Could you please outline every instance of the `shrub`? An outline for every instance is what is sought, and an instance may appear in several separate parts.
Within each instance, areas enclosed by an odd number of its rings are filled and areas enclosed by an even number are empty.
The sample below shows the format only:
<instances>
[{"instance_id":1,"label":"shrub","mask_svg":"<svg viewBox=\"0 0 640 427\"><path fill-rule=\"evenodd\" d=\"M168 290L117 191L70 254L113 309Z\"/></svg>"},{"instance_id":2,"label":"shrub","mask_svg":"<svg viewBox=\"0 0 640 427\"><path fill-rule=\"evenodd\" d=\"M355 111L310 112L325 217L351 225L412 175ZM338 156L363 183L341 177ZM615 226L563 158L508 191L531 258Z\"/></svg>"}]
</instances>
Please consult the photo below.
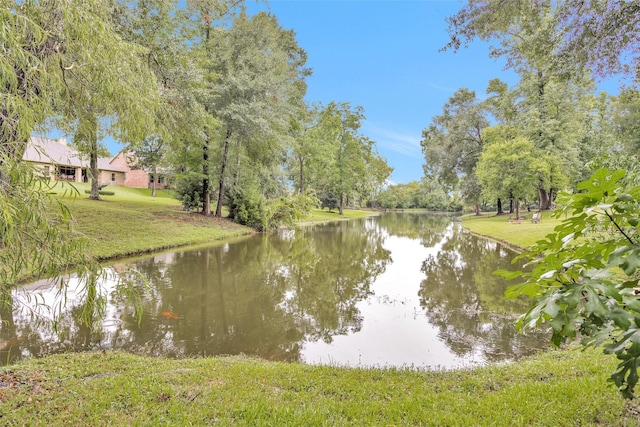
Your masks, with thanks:
<instances>
[{"instance_id":1,"label":"shrub","mask_svg":"<svg viewBox=\"0 0 640 427\"><path fill-rule=\"evenodd\" d=\"M202 183L202 177L200 174L192 173L188 173L178 177L175 196L180 201L185 211L201 210L203 206L202 191L203 188Z\"/></svg>"},{"instance_id":2,"label":"shrub","mask_svg":"<svg viewBox=\"0 0 640 427\"><path fill-rule=\"evenodd\" d=\"M229 218L237 223L251 227L256 229L262 231L268 228L266 201L265 197L256 190L250 187L243 189L233 189L228 191L226 195L229 202Z\"/></svg>"},{"instance_id":3,"label":"shrub","mask_svg":"<svg viewBox=\"0 0 640 427\"><path fill-rule=\"evenodd\" d=\"M292 196L283 196L275 200L269 202L268 207L268 228L276 228L280 226L293 226L296 222L310 217L312 209L320 205L320 200L312 193L300 194Z\"/></svg>"},{"instance_id":4,"label":"shrub","mask_svg":"<svg viewBox=\"0 0 640 427\"><path fill-rule=\"evenodd\" d=\"M293 226L298 221L310 217L312 209L321 203L312 192L303 195L285 196L272 200L268 200L255 189L248 188L229 191L227 195L229 201L230 219L237 223L254 228L259 231L277 228L281 226Z\"/></svg>"}]
</instances>

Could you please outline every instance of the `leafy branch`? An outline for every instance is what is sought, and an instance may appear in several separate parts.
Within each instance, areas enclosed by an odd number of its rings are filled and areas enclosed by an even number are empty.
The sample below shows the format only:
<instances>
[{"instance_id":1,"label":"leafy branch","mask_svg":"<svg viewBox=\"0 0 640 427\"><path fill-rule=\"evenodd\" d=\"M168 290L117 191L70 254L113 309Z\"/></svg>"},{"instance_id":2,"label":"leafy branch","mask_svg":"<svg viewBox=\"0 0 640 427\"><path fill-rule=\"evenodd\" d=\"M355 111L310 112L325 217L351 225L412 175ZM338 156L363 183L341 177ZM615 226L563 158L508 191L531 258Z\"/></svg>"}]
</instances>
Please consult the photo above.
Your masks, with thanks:
<instances>
[{"instance_id":1,"label":"leafy branch","mask_svg":"<svg viewBox=\"0 0 640 427\"><path fill-rule=\"evenodd\" d=\"M530 260L525 271L499 271L495 273L509 279L522 278L523 282L508 289L506 295L511 298L525 293L535 299L533 306L518 321L519 328L537 327L548 323L552 332L551 340L555 346L579 337L583 346L603 346L605 353L614 354L621 361L610 378L626 398L632 398L638 379L638 367L640 363L640 287L640 246L637 242L640 219L640 186L631 186L624 170L611 171L601 168L586 181L578 184L578 194L563 194L561 198L564 208L556 212L557 216L565 214L567 218L542 240L536 243L530 252L519 256Z\"/></svg>"}]
</instances>

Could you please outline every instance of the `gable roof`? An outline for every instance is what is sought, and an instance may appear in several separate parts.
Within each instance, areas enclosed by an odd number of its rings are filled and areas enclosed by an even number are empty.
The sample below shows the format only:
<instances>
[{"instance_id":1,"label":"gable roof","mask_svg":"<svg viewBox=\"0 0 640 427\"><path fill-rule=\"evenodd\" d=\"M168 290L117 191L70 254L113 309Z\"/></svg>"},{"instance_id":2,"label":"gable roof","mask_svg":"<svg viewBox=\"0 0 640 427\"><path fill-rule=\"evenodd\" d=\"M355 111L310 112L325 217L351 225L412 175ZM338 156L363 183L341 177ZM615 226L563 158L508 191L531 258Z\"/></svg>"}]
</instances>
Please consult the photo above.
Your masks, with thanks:
<instances>
[{"instance_id":1,"label":"gable roof","mask_svg":"<svg viewBox=\"0 0 640 427\"><path fill-rule=\"evenodd\" d=\"M31 137L23 156L24 161L44 163L50 163L65 166L89 168L89 161L87 156L80 153L72 147L69 147L64 139L57 140L40 137ZM102 170L118 172L125 172L124 170L111 164L109 158L98 158L98 169Z\"/></svg>"}]
</instances>

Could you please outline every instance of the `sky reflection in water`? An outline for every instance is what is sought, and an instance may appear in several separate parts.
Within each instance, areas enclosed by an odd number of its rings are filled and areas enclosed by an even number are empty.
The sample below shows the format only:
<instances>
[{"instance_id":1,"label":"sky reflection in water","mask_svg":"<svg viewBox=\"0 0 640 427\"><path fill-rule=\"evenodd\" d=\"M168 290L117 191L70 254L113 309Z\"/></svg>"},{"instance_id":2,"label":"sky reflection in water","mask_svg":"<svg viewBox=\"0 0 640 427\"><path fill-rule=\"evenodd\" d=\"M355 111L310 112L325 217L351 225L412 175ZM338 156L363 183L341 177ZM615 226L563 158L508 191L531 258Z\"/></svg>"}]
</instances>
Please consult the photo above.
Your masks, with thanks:
<instances>
[{"instance_id":1,"label":"sky reflection in water","mask_svg":"<svg viewBox=\"0 0 640 427\"><path fill-rule=\"evenodd\" d=\"M209 247L156 255L112 266L113 273L134 269L150 277L151 285L144 293L142 321L138 326L131 305L115 295L116 281L107 279L105 291L111 296L102 334L93 334L76 324L71 314L79 308L71 308L60 324L68 337L59 341L48 327L35 327L25 313L0 313L5 323L0 331L0 356L5 361L65 351L105 348L172 357L240 353L276 360L355 366L449 368L514 359L544 347L548 341L544 334L517 335L513 325L515 317L526 309L527 301L504 301L505 282L491 273L498 268L509 268L514 254L500 245L465 233L450 217L420 214L387 214L376 218L323 225L266 235L259 235ZM50 287L44 294L49 302L56 291Z\"/></svg>"}]
</instances>

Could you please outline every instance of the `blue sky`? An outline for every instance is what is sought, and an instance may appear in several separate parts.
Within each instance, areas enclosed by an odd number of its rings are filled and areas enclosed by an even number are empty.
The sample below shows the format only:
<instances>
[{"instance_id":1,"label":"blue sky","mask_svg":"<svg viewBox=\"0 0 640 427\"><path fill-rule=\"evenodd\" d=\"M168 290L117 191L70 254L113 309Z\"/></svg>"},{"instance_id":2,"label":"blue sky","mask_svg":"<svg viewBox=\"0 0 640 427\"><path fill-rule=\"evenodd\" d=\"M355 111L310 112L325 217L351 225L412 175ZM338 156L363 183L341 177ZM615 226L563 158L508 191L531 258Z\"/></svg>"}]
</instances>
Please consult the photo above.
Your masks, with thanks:
<instances>
[{"instance_id":1,"label":"blue sky","mask_svg":"<svg viewBox=\"0 0 640 427\"><path fill-rule=\"evenodd\" d=\"M457 89L464 87L474 90L481 99L490 79L498 77L510 83L518 81L513 72L504 70L504 62L488 58L488 44L476 42L456 53L439 51L448 41L445 18L454 14L462 7L463 2L452 0L377 1L373 0L332 1L318 0L272 0L266 8L276 15L284 28L295 30L299 45L308 53L308 65L314 72L308 80L307 101L312 102L346 102L364 107L366 119L361 129L362 133L377 142L378 151L394 169L391 179L392 183L404 183L422 178L423 157L419 145L422 130L430 124L432 117L441 113L443 105Z\"/></svg>"}]
</instances>

